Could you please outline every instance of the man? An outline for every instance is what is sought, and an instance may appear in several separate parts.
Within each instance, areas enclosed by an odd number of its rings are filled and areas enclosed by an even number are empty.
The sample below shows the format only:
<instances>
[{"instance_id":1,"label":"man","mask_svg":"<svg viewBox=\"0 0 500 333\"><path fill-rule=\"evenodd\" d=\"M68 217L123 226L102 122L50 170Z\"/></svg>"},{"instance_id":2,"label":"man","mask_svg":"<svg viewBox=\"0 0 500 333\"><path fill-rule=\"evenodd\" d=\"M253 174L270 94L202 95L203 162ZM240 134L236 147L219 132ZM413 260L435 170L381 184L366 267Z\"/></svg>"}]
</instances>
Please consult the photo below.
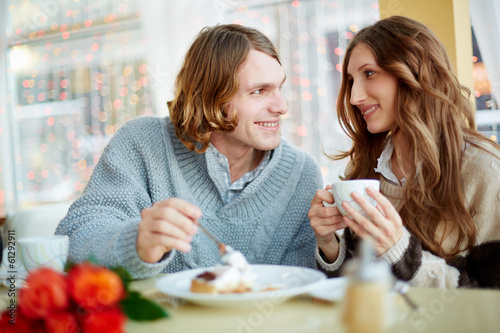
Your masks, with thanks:
<instances>
[{"instance_id":1,"label":"man","mask_svg":"<svg viewBox=\"0 0 500 333\"><path fill-rule=\"evenodd\" d=\"M200 222L224 243L242 252L250 263L292 265L314 267L315 240L307 215L311 199L321 184L319 168L309 156L286 142L281 142L280 119L287 111L287 104L280 90L286 78L273 44L260 31L237 25L219 25L202 30L188 51L176 81L175 99L169 102L170 118L141 117L127 123L118 131L105 149L83 194L73 205L55 233L70 235L70 258L78 262L94 255L100 263L109 266L123 265L136 279L164 272L173 272L192 268L215 265L220 262L218 248L205 234L196 231Z\"/></svg>"}]
</instances>

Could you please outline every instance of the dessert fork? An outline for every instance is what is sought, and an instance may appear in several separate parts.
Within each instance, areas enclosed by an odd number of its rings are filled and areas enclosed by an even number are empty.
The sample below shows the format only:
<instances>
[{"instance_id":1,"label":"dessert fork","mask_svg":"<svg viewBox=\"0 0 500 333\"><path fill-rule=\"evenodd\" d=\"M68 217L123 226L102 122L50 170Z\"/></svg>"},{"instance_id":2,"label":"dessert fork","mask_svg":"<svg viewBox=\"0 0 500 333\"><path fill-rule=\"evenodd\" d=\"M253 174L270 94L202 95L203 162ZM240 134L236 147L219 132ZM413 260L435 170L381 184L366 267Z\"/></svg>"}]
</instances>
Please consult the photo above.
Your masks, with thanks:
<instances>
[{"instance_id":1,"label":"dessert fork","mask_svg":"<svg viewBox=\"0 0 500 333\"><path fill-rule=\"evenodd\" d=\"M226 245L223 243L207 229L202 225L203 224L198 223L198 227L214 242L218 245L220 254L222 255L226 253L227 251Z\"/></svg>"}]
</instances>

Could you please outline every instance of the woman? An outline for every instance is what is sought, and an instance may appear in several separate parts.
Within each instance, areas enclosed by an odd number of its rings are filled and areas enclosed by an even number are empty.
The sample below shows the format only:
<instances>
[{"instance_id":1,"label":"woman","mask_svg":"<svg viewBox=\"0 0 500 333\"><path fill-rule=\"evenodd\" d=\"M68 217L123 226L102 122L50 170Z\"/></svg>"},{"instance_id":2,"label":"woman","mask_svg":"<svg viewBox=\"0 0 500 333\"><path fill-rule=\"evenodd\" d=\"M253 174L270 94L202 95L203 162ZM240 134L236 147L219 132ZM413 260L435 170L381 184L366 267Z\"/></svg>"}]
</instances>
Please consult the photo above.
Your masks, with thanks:
<instances>
[{"instance_id":1,"label":"woman","mask_svg":"<svg viewBox=\"0 0 500 333\"><path fill-rule=\"evenodd\" d=\"M318 190L311 204L309 215L318 245L317 265L331 276L337 276L343 263L355 253L356 238L372 239L378 257L390 264L396 277L417 286L456 287L500 287L500 176L500 147L475 130L474 110L469 99L470 91L459 84L443 46L432 32L419 22L403 17L390 17L363 29L353 38L346 51L337 108L340 124L354 143L350 150L331 158L338 159L351 157L344 179L380 179L380 192L373 190L368 192L377 202L377 208L370 207L361 196L353 194L353 199L364 208L372 221L357 213L347 204L342 205L353 218L343 217L336 207L324 207L321 201L333 202L333 197L327 190ZM340 237L334 232L347 227Z\"/></svg>"}]
</instances>

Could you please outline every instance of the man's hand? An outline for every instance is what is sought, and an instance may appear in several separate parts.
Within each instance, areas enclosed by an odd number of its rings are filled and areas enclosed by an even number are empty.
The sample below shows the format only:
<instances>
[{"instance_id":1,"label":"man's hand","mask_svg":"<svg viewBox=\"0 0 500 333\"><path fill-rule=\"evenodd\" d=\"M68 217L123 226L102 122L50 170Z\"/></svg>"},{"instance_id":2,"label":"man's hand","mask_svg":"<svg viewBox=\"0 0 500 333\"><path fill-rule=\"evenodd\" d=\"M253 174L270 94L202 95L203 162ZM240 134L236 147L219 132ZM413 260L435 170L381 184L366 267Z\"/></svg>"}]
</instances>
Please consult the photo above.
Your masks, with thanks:
<instances>
[{"instance_id":1,"label":"man's hand","mask_svg":"<svg viewBox=\"0 0 500 333\"><path fill-rule=\"evenodd\" d=\"M150 263L156 263L162 258L164 254L174 249L184 252L189 252L191 249L191 241L197 230L197 221L202 215L201 209L181 199L175 198L170 198L156 203L151 207L144 209L141 214L142 219L139 225L137 241L137 251L140 258L144 261Z\"/></svg>"}]
</instances>

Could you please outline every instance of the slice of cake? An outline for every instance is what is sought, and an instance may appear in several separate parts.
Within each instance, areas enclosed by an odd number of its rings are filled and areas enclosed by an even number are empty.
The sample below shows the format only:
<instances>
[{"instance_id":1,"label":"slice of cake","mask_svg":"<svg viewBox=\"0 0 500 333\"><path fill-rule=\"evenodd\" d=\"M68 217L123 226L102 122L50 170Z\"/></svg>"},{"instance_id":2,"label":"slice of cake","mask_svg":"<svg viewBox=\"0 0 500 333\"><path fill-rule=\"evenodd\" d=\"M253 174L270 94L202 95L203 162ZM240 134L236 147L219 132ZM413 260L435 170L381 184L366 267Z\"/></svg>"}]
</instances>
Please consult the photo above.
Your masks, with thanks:
<instances>
[{"instance_id":1,"label":"slice of cake","mask_svg":"<svg viewBox=\"0 0 500 333\"><path fill-rule=\"evenodd\" d=\"M224 253L221 258L224 264L224 265L215 267L209 271L205 271L194 278L191 282L191 292L206 293L210 293L214 294L221 293L242 293L251 291L256 276L250 271L250 266L242 253L233 249L229 246L225 246Z\"/></svg>"}]
</instances>

